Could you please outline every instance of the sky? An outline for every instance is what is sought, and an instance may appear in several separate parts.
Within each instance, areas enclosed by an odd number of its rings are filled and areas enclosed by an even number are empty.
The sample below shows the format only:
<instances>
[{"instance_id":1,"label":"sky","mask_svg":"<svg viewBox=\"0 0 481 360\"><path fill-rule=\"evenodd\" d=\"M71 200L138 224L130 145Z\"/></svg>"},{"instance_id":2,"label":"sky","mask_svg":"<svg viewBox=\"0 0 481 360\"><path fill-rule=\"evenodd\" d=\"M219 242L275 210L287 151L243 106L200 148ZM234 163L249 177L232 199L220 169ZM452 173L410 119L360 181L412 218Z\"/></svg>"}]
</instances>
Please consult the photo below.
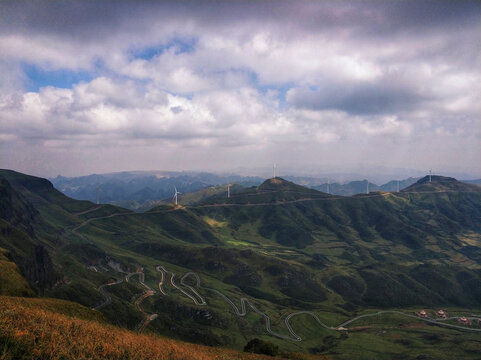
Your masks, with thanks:
<instances>
[{"instance_id":1,"label":"sky","mask_svg":"<svg viewBox=\"0 0 481 360\"><path fill-rule=\"evenodd\" d=\"M132 170L189 170L228 171L269 168L276 163L279 170L307 173L395 168L425 170L432 169L436 173L462 172L477 177L481 177L481 2L477 1L197 1L2 1L0 5L0 167L42 176L64 175L69 176Z\"/></svg>"}]
</instances>

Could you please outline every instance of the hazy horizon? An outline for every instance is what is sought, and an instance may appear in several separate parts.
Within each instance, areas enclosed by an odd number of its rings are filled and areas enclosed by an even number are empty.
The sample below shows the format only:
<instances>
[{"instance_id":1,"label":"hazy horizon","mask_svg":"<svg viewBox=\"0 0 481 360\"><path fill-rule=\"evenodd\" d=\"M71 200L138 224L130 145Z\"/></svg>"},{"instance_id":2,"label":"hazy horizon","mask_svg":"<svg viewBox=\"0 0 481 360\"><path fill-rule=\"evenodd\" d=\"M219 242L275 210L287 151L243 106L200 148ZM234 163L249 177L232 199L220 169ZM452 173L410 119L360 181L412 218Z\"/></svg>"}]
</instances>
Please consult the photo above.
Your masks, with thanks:
<instances>
[{"instance_id":1,"label":"hazy horizon","mask_svg":"<svg viewBox=\"0 0 481 360\"><path fill-rule=\"evenodd\" d=\"M296 182L295 177L299 180L306 179L328 181L344 184L353 181L359 181L366 180L379 186L394 180L405 180L409 178L421 178L430 174L427 170L377 167L365 169L361 167L349 169L325 169L321 171L313 171L291 168L280 168L276 165L276 176L281 178L294 179L290 181ZM106 172L67 174L44 175L36 173L26 173L30 175L42 177L53 180L59 177L69 178L73 179L87 177L96 175L103 176L107 179L111 177L117 179L121 179L121 175L125 174L126 178L121 181L129 181L132 177L139 177L156 175L169 177L186 176L196 176L202 174L210 174L222 177L240 176L246 178L250 177L268 179L273 177L273 167L268 167L250 168L241 168L219 171L215 169L203 169L199 170L183 169L136 169ZM432 176L438 175L442 176L453 177L459 180L476 180L481 178L476 172L466 172L432 169ZM11 170L20 171L15 169L8 169Z\"/></svg>"},{"instance_id":2,"label":"hazy horizon","mask_svg":"<svg viewBox=\"0 0 481 360\"><path fill-rule=\"evenodd\" d=\"M281 173L321 175L335 172L369 174L400 174L403 169L411 172L470 175L473 179L481 177L481 103L479 98L481 79L481 6L479 1L285 1L169 2L1 1L0 9L0 167L45 177L82 175L139 170L234 172L238 169L268 174L275 162Z\"/></svg>"}]
</instances>

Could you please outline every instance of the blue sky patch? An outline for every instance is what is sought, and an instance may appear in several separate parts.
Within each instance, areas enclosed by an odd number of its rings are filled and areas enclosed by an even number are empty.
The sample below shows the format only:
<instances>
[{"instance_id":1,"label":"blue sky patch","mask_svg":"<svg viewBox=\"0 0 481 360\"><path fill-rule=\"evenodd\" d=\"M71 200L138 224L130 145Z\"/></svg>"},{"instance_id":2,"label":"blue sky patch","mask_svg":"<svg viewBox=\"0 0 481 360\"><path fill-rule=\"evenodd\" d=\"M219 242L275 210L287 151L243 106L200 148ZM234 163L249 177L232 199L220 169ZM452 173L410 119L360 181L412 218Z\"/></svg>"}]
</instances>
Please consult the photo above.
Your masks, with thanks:
<instances>
[{"instance_id":1,"label":"blue sky patch","mask_svg":"<svg viewBox=\"0 0 481 360\"><path fill-rule=\"evenodd\" d=\"M278 91L277 98L279 101L279 110L284 110L287 108L288 104L286 100L286 95L287 91L295 86L294 82L288 82L276 84L260 84L257 76L254 72L250 76L253 87L254 85L261 93L265 94L270 90Z\"/></svg>"},{"instance_id":2,"label":"blue sky patch","mask_svg":"<svg viewBox=\"0 0 481 360\"><path fill-rule=\"evenodd\" d=\"M22 67L26 78L24 85L26 91L34 92L38 92L40 88L50 86L60 88L72 88L73 85L80 82L87 82L93 79L94 75L86 70L78 70L78 71L66 69L52 70L45 70L38 66L31 64L23 64Z\"/></svg>"},{"instance_id":3,"label":"blue sky patch","mask_svg":"<svg viewBox=\"0 0 481 360\"><path fill-rule=\"evenodd\" d=\"M135 49L130 51L131 56L135 59L140 59L149 60L159 55L172 48L176 49L175 50L175 54L178 55L184 53L190 53L194 51L198 42L198 38L174 38L165 43L160 44L153 46L145 47L141 49Z\"/></svg>"}]
</instances>

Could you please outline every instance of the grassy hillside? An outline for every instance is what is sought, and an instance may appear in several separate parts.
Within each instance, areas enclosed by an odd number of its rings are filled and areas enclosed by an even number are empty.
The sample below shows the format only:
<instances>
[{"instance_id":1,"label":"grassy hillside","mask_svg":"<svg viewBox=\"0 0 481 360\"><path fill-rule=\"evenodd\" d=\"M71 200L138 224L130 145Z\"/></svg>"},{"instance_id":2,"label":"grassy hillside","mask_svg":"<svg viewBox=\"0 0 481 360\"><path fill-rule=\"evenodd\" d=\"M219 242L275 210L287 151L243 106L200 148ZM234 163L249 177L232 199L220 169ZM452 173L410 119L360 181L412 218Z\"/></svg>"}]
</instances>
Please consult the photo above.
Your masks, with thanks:
<instances>
[{"instance_id":1,"label":"grassy hillside","mask_svg":"<svg viewBox=\"0 0 481 360\"><path fill-rule=\"evenodd\" d=\"M203 201L209 198L215 197L222 198L227 198L228 190L228 185L220 185L218 186L211 186L204 189L189 193L183 194L179 196L179 203L183 205L194 205ZM232 184L230 187L231 196L243 190L244 188L243 186L236 184Z\"/></svg>"},{"instance_id":2,"label":"grassy hillside","mask_svg":"<svg viewBox=\"0 0 481 360\"><path fill-rule=\"evenodd\" d=\"M141 335L103 323L99 313L72 303L48 299L33 299L13 298L1 296L0 301L0 359L7 359L80 359L133 359L137 360L146 359L184 360L195 359L226 359L300 359L326 359L320 356L288 354L284 357L269 357L257 354L243 353L225 349L213 348L170 340L151 335Z\"/></svg>"},{"instance_id":3,"label":"grassy hillside","mask_svg":"<svg viewBox=\"0 0 481 360\"><path fill-rule=\"evenodd\" d=\"M434 175L432 176L426 176L420 179L412 185L402 190L404 192L411 192L434 191L467 191L478 192L480 191L479 187L474 184L460 182L453 178Z\"/></svg>"},{"instance_id":4,"label":"grassy hillside","mask_svg":"<svg viewBox=\"0 0 481 360\"><path fill-rule=\"evenodd\" d=\"M4 249L0 248L0 295L19 296L33 296L34 293L27 281L21 274L17 264L16 264L8 258L8 252Z\"/></svg>"}]
</instances>

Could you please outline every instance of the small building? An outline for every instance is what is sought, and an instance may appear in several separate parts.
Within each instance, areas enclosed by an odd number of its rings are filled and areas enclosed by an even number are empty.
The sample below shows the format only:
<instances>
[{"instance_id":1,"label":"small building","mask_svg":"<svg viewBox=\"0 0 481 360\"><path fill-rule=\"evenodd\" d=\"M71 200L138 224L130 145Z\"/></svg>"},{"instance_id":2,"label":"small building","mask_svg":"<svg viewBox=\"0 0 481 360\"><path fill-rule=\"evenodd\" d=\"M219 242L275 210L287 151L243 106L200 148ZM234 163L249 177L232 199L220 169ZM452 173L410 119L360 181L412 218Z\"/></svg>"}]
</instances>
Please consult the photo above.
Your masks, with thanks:
<instances>
[{"instance_id":1,"label":"small building","mask_svg":"<svg viewBox=\"0 0 481 360\"><path fill-rule=\"evenodd\" d=\"M472 325L472 322L468 319L465 317L462 317L458 318L458 323L465 325Z\"/></svg>"},{"instance_id":2,"label":"small building","mask_svg":"<svg viewBox=\"0 0 481 360\"><path fill-rule=\"evenodd\" d=\"M416 315L421 318L427 318L427 314L425 310L422 310L418 312L417 311Z\"/></svg>"},{"instance_id":3,"label":"small building","mask_svg":"<svg viewBox=\"0 0 481 360\"><path fill-rule=\"evenodd\" d=\"M436 316L440 317L441 318L445 318L443 319L447 318L447 314L444 310L440 309L442 310L439 310L435 312Z\"/></svg>"}]
</instances>

